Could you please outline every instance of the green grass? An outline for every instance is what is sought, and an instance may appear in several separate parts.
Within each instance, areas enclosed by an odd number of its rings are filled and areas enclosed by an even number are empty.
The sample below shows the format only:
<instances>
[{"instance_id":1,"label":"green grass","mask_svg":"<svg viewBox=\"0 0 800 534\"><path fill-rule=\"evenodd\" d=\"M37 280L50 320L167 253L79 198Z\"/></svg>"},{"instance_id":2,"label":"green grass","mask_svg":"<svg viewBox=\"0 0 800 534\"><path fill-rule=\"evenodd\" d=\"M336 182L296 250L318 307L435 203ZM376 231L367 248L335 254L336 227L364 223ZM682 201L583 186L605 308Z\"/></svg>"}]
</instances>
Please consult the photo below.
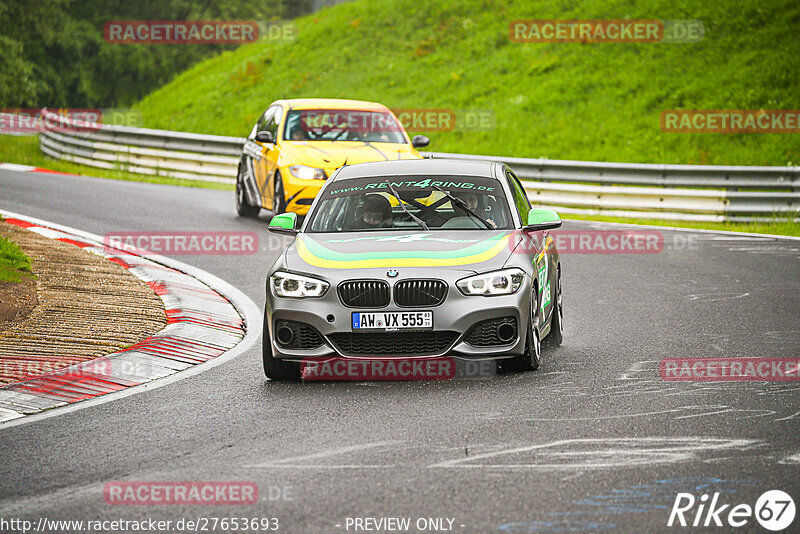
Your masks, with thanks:
<instances>
[{"instance_id":1,"label":"green grass","mask_svg":"<svg viewBox=\"0 0 800 534\"><path fill-rule=\"evenodd\" d=\"M111 170L98 168L55 159L44 154L39 150L38 136L20 136L0 135L0 162L11 163L34 166L56 171L91 176L121 180L198 187L227 190L234 190L234 185L223 184L193 180L187 180L130 173L120 170Z\"/></svg>"},{"instance_id":2,"label":"green grass","mask_svg":"<svg viewBox=\"0 0 800 534\"><path fill-rule=\"evenodd\" d=\"M732 222L705 222L675 221L655 219L641 219L603 216L564 214L564 219L582 220L633 224L700 229L740 232L792 236L800 236L800 223L794 222L788 219L775 218L774 222L750 222L746 223Z\"/></svg>"},{"instance_id":3,"label":"green grass","mask_svg":"<svg viewBox=\"0 0 800 534\"><path fill-rule=\"evenodd\" d=\"M7 238L0 237L0 282L20 282L23 276L33 278L31 271L31 261L24 253L17 244Z\"/></svg>"},{"instance_id":4,"label":"green grass","mask_svg":"<svg viewBox=\"0 0 800 534\"><path fill-rule=\"evenodd\" d=\"M263 42L247 45L197 64L137 104L145 126L214 134L244 136L269 102L282 97L339 97L379 101L393 108L448 108L456 110L487 110L494 114L495 128L481 132L430 132L432 151L596 161L748 165L784 165L800 162L800 134L701 134L661 132L659 123L660 111L674 109L800 109L800 39L795 38L800 4L792 0L744 1L733 6L720 0L438 0L423 3L416 0L354 0L297 20L297 39L292 42ZM706 27L705 39L697 43L619 44L516 44L508 38L509 21L529 19L700 19Z\"/></svg>"}]
</instances>

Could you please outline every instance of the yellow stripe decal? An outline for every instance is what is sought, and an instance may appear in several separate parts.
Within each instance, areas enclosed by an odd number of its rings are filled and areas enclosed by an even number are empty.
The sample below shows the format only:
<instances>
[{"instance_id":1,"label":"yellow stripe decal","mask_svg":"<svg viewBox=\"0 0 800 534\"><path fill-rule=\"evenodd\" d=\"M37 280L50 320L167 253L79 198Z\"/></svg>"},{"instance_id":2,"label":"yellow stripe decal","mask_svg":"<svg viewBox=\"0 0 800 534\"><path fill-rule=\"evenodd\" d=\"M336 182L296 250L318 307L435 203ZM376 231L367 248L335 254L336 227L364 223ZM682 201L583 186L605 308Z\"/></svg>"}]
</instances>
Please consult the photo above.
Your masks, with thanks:
<instances>
[{"instance_id":1,"label":"yellow stripe decal","mask_svg":"<svg viewBox=\"0 0 800 534\"><path fill-rule=\"evenodd\" d=\"M309 250L302 239L297 240L297 250L300 257L307 263L316 267L333 268L369 268L392 267L430 267L463 265L483 262L495 257L504 249L508 248L509 235L506 235L490 248L482 252L466 256L446 258L431 258L419 257L381 258L357 260L333 260L320 257Z\"/></svg>"}]
</instances>

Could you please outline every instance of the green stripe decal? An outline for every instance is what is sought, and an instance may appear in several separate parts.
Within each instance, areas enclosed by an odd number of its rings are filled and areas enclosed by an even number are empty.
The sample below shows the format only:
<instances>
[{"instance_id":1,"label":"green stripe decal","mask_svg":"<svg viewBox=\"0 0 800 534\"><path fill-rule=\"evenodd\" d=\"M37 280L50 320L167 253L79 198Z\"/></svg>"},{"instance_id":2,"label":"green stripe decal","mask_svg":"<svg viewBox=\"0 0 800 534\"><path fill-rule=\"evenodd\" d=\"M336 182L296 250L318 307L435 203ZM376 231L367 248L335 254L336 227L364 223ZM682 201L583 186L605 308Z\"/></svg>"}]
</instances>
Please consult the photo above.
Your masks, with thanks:
<instances>
[{"instance_id":1,"label":"green stripe decal","mask_svg":"<svg viewBox=\"0 0 800 534\"><path fill-rule=\"evenodd\" d=\"M490 249L507 236L502 233L471 245L462 248L451 250L432 250L426 251L420 250L402 251L364 252L338 252L325 247L312 239L302 238L307 249L316 256L327 260L342 261L356 261L376 259L409 258L430 258L434 259L445 258L455 258L469 256L482 253ZM364 241L365 245L371 241ZM387 242L394 243L392 240Z\"/></svg>"},{"instance_id":2,"label":"green stripe decal","mask_svg":"<svg viewBox=\"0 0 800 534\"><path fill-rule=\"evenodd\" d=\"M340 252L329 249L311 239L300 235L296 245L299 256L308 264L327 268L356 268L416 266L424 266L429 267L462 265L480 263L495 257L508 247L510 234L498 234L473 245L454 250L434 250L362 252Z\"/></svg>"}]
</instances>

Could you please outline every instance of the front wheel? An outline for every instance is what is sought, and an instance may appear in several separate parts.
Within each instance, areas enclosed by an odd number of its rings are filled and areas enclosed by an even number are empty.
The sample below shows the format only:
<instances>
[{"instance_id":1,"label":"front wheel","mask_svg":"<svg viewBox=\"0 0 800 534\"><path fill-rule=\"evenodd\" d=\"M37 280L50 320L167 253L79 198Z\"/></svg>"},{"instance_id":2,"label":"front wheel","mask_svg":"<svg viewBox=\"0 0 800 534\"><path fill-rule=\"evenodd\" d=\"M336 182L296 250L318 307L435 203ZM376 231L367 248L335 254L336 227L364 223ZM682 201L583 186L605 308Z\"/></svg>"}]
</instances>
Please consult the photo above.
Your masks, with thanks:
<instances>
[{"instance_id":1,"label":"front wheel","mask_svg":"<svg viewBox=\"0 0 800 534\"><path fill-rule=\"evenodd\" d=\"M534 289L531 297L529 318L527 328L524 352L521 356L514 357L501 363L503 369L511 371L531 371L536 370L540 367L541 361L541 343L538 326L538 300Z\"/></svg>"},{"instance_id":2,"label":"front wheel","mask_svg":"<svg viewBox=\"0 0 800 534\"><path fill-rule=\"evenodd\" d=\"M245 190L244 178L242 175L242 167L240 166L237 175L235 195L236 201L236 210L239 216L246 217L253 217L257 216L260 210L260 206L251 206L248 202Z\"/></svg>"},{"instance_id":3,"label":"front wheel","mask_svg":"<svg viewBox=\"0 0 800 534\"><path fill-rule=\"evenodd\" d=\"M274 358L273 354L271 341L268 328L268 318L265 311L264 318L264 325L262 337L262 350L263 366L265 375L268 379L276 381L299 381L301 377L300 368L300 364L293 362L289 362Z\"/></svg>"},{"instance_id":4,"label":"front wheel","mask_svg":"<svg viewBox=\"0 0 800 534\"><path fill-rule=\"evenodd\" d=\"M557 271L555 299L555 305L552 312L551 327L549 334L545 339L544 343L547 348L553 348L561 345L563 341L563 315L562 292L560 266Z\"/></svg>"},{"instance_id":5,"label":"front wheel","mask_svg":"<svg viewBox=\"0 0 800 534\"><path fill-rule=\"evenodd\" d=\"M286 212L286 202L284 189L282 180L280 173L276 173L273 200L273 207L272 211L273 216Z\"/></svg>"}]
</instances>

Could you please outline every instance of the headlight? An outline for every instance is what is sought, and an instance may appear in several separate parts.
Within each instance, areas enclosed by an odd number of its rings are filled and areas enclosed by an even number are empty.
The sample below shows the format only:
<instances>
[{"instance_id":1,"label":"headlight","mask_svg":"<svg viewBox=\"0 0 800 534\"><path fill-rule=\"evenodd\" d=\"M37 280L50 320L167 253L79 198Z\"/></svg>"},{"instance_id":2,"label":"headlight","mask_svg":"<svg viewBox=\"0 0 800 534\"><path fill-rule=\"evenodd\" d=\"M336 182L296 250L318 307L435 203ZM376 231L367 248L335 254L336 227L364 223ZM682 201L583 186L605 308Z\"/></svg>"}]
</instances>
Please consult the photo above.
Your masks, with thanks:
<instances>
[{"instance_id":1,"label":"headlight","mask_svg":"<svg viewBox=\"0 0 800 534\"><path fill-rule=\"evenodd\" d=\"M327 282L320 280L284 272L276 272L271 277L272 292L276 297L297 298L311 298L323 296L327 290L329 286Z\"/></svg>"},{"instance_id":2,"label":"headlight","mask_svg":"<svg viewBox=\"0 0 800 534\"><path fill-rule=\"evenodd\" d=\"M518 268L513 268L482 274L459 280L456 285L464 295L483 295L487 296L498 295L506 295L516 293L522 285L525 275L524 271Z\"/></svg>"},{"instance_id":3,"label":"headlight","mask_svg":"<svg viewBox=\"0 0 800 534\"><path fill-rule=\"evenodd\" d=\"M292 175L298 178L308 180L315 179L324 180L327 178L325 172L321 169L311 167L303 165L291 165L289 168Z\"/></svg>"}]
</instances>

